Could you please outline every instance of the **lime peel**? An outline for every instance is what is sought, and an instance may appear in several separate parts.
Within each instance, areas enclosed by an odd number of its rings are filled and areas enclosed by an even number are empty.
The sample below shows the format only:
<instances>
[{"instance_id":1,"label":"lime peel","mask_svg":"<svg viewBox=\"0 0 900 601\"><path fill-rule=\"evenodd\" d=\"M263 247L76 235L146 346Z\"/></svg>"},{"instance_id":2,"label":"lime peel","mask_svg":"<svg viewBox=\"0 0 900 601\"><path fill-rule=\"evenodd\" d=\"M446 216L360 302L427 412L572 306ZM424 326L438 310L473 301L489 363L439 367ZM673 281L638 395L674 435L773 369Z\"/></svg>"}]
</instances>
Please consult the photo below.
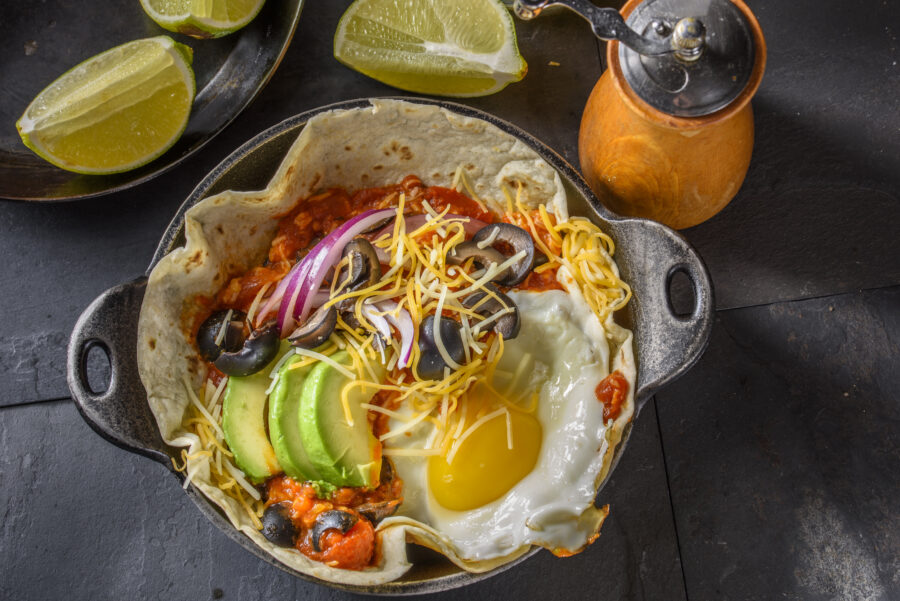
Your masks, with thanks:
<instances>
[{"instance_id":1,"label":"lime peel","mask_svg":"<svg viewBox=\"0 0 900 601\"><path fill-rule=\"evenodd\" d=\"M148 16L164 29L198 38L217 38L234 32L250 23L260 11L266 0L141 0L141 5Z\"/></svg>"},{"instance_id":2,"label":"lime peel","mask_svg":"<svg viewBox=\"0 0 900 601\"><path fill-rule=\"evenodd\" d=\"M497 92L510 83L522 79L527 71L527 65L518 50L513 19L500 0L356 0L342 16L335 34L334 45L335 58L345 65L386 84L408 91L427 94L462 97L482 96Z\"/></svg>"},{"instance_id":3,"label":"lime peel","mask_svg":"<svg viewBox=\"0 0 900 601\"><path fill-rule=\"evenodd\" d=\"M195 93L194 75L190 65L191 50L165 35L123 44L87 59L58 78L36 96L16 124L24 144L45 160L63 169L86 174L106 174L126 171L148 163L162 154L178 140L186 127Z\"/></svg>"}]
</instances>

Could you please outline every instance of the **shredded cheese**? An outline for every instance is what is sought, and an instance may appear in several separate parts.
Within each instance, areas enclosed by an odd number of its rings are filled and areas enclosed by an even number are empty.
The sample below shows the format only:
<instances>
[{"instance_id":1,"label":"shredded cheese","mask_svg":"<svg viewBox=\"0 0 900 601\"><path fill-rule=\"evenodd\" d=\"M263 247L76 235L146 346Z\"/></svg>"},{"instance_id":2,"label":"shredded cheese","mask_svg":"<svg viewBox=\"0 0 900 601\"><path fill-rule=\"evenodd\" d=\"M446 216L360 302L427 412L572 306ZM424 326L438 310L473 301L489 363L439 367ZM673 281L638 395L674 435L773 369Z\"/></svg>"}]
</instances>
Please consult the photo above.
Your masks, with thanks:
<instances>
[{"instance_id":1,"label":"shredded cheese","mask_svg":"<svg viewBox=\"0 0 900 601\"><path fill-rule=\"evenodd\" d=\"M255 315L264 296L273 283L274 282L268 282L262 286L255 297L250 306L247 313L247 323L254 323Z\"/></svg>"},{"instance_id":2,"label":"shredded cheese","mask_svg":"<svg viewBox=\"0 0 900 601\"><path fill-rule=\"evenodd\" d=\"M212 393L209 401L206 405L208 411L213 411L220 398L221 395L227 383L228 378L224 376L217 387L213 388L211 380L207 380L207 395L209 391L212 387Z\"/></svg>"},{"instance_id":3,"label":"shredded cheese","mask_svg":"<svg viewBox=\"0 0 900 601\"><path fill-rule=\"evenodd\" d=\"M500 228L495 228L485 239L475 244L479 249L483 249L489 246L492 246L500 232Z\"/></svg>"},{"instance_id":4,"label":"shredded cheese","mask_svg":"<svg viewBox=\"0 0 900 601\"><path fill-rule=\"evenodd\" d=\"M186 374L183 379L184 386L187 389L189 398L191 403L210 424L219 439L224 439L224 434L216 421L203 405L194 391Z\"/></svg>"},{"instance_id":5,"label":"shredded cheese","mask_svg":"<svg viewBox=\"0 0 900 601\"><path fill-rule=\"evenodd\" d=\"M309 349L296 348L295 351L296 354L316 359L323 362L327 363L351 380L356 379L356 374L345 366L340 364L329 356Z\"/></svg>"},{"instance_id":6,"label":"shredded cheese","mask_svg":"<svg viewBox=\"0 0 900 601\"><path fill-rule=\"evenodd\" d=\"M429 412L422 412L411 420L405 423L401 426L390 431L380 436L378 440L384 441L402 434L412 429L413 428L425 419L429 417Z\"/></svg>"},{"instance_id":7,"label":"shredded cheese","mask_svg":"<svg viewBox=\"0 0 900 601\"><path fill-rule=\"evenodd\" d=\"M605 321L610 314L624 307L632 296L631 288L619 276L619 270L612 258L615 248L613 240L593 223L584 218L574 217L555 226L554 230L562 236L561 261L578 284L586 301L601 322Z\"/></svg>"},{"instance_id":8,"label":"shredded cheese","mask_svg":"<svg viewBox=\"0 0 900 601\"><path fill-rule=\"evenodd\" d=\"M216 337L214 339L214 344L220 347L222 344L226 335L230 322L234 312L231 308L226 313L223 320L219 327Z\"/></svg>"},{"instance_id":9,"label":"shredded cheese","mask_svg":"<svg viewBox=\"0 0 900 601\"><path fill-rule=\"evenodd\" d=\"M210 483L238 504L257 528L262 528L261 519L265 507L259 492L233 463L233 454L225 448L224 435L219 424L222 407L222 392L226 382L224 378L217 387L209 378L200 390L203 399L195 392L189 380L186 376L183 380L190 402L182 422L185 432L172 442L200 448L189 454L186 448L181 453L182 465L173 460L174 469L185 473L184 489L191 485L204 469L208 469Z\"/></svg>"}]
</instances>

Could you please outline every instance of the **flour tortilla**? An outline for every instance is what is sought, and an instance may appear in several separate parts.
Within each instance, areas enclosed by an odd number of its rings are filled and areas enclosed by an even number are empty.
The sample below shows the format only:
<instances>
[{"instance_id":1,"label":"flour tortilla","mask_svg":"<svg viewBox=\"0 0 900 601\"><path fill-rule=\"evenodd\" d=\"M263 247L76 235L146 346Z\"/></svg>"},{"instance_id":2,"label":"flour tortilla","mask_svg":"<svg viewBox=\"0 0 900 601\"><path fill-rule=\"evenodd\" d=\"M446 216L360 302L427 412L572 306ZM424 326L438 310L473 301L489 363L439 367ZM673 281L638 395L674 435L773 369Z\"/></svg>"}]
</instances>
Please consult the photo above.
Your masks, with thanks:
<instances>
[{"instance_id":1,"label":"flour tortilla","mask_svg":"<svg viewBox=\"0 0 900 601\"><path fill-rule=\"evenodd\" d=\"M491 124L432 106L393 100L374 100L365 108L326 112L310 119L265 190L252 192L228 191L202 200L185 214L185 244L162 259L150 275L138 325L138 366L150 406L165 442L193 453L200 449L199 440L180 425L190 401L183 382L186 377L199 390L206 378L206 368L187 339L185 325L199 308L190 304L197 295L213 296L229 279L263 262L277 228L278 216L287 212L297 201L329 186L353 190L397 183L408 174L416 174L428 185L451 186L456 169L461 165L476 195L495 212L505 210L504 187L521 190L521 201L526 208L544 204L561 220L568 218L565 192L559 175L528 146ZM437 549L462 568L474 572L487 571L523 555L529 548L518 549L504 557L478 562L467 562L431 528L409 519L391 518L379 526L380 560L377 566L361 571L339 570L311 560L297 551L272 545L257 531L239 504L210 483L210 468L206 459L198 458L187 462L192 483L224 512L233 525L285 565L322 580L349 585L376 585L396 580L411 567L406 556L406 539ZM610 464L615 446L633 411L634 369L630 332L611 325L605 323L611 346L611 370L621 369L632 384L625 410L610 430L603 473L598 475L598 486ZM601 522L606 513L594 509L591 518Z\"/></svg>"}]
</instances>

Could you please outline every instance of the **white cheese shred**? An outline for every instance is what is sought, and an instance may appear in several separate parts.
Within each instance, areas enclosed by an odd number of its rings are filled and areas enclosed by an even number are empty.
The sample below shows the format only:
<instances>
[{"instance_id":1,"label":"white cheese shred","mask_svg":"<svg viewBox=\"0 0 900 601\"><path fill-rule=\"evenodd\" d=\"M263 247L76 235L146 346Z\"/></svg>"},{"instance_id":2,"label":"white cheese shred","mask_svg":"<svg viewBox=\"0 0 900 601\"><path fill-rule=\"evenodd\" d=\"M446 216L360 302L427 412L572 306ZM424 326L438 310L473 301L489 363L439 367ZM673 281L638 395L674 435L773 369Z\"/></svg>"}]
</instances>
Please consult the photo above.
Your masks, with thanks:
<instances>
[{"instance_id":1,"label":"white cheese shred","mask_svg":"<svg viewBox=\"0 0 900 601\"><path fill-rule=\"evenodd\" d=\"M230 461L226 460L223 465L229 473L242 488L255 500L261 500L260 492L246 480L242 471L235 467Z\"/></svg>"},{"instance_id":2,"label":"white cheese shred","mask_svg":"<svg viewBox=\"0 0 900 601\"><path fill-rule=\"evenodd\" d=\"M459 370L462 366L452 359L443 342L440 335L440 318L433 320L433 338L438 351L447 366L454 370ZM446 286L442 286L440 295L434 315L441 316L443 307L447 296L448 291Z\"/></svg>"},{"instance_id":3,"label":"white cheese shred","mask_svg":"<svg viewBox=\"0 0 900 601\"><path fill-rule=\"evenodd\" d=\"M216 336L214 340L214 344L218 347L222 345L228 329L229 324L233 315L233 310L229 309L226 313L224 318L220 326Z\"/></svg>"},{"instance_id":4,"label":"white cheese shred","mask_svg":"<svg viewBox=\"0 0 900 601\"><path fill-rule=\"evenodd\" d=\"M357 380L357 374L328 356L308 349L297 348L295 350L296 354L313 358L326 363L338 370L341 373L351 380Z\"/></svg>"},{"instance_id":5,"label":"white cheese shred","mask_svg":"<svg viewBox=\"0 0 900 601\"><path fill-rule=\"evenodd\" d=\"M216 421L203 405L200 401L193 389L187 376L185 375L183 379L183 383L188 393L189 398L191 402L201 414L208 422L215 432L216 435L219 440L224 440L224 434Z\"/></svg>"},{"instance_id":6,"label":"white cheese shred","mask_svg":"<svg viewBox=\"0 0 900 601\"><path fill-rule=\"evenodd\" d=\"M398 436L410 430L430 416L430 412L423 411L411 420L400 426L380 436L379 439L382 442Z\"/></svg>"},{"instance_id":7,"label":"white cheese shred","mask_svg":"<svg viewBox=\"0 0 900 601\"><path fill-rule=\"evenodd\" d=\"M262 286L248 309L246 321L250 324L254 323L255 316L263 297L270 287L272 286L273 282L268 282Z\"/></svg>"}]
</instances>

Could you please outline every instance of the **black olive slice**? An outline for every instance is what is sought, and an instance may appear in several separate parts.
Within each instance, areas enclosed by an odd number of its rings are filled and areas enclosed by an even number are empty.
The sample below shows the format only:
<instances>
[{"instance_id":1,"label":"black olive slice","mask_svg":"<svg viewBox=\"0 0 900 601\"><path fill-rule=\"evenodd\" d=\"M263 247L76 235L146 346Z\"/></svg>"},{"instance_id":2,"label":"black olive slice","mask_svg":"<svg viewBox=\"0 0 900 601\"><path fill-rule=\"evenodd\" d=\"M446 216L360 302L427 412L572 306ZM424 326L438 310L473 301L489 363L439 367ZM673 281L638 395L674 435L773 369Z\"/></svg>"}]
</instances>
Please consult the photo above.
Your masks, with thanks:
<instances>
[{"instance_id":1,"label":"black olive slice","mask_svg":"<svg viewBox=\"0 0 900 601\"><path fill-rule=\"evenodd\" d=\"M382 486L393 481L395 474L395 469L391 459L383 456L381 466L379 477L379 486Z\"/></svg>"},{"instance_id":2,"label":"black olive slice","mask_svg":"<svg viewBox=\"0 0 900 601\"><path fill-rule=\"evenodd\" d=\"M490 246L481 249L474 240L469 240L458 244L449 250L445 260L448 265L460 265L469 259L473 259L473 261L480 269L486 269L492 264L500 264L507 259L501 252ZM509 270L507 269L498 273L494 279L503 278L507 276Z\"/></svg>"},{"instance_id":3,"label":"black olive slice","mask_svg":"<svg viewBox=\"0 0 900 601\"><path fill-rule=\"evenodd\" d=\"M285 547L292 547L296 541L297 531L293 522L290 517L289 509L290 507L289 503L284 502L271 505L266 508L263 515L262 520L263 527L262 532L266 539L278 546Z\"/></svg>"},{"instance_id":4,"label":"black olive slice","mask_svg":"<svg viewBox=\"0 0 900 601\"><path fill-rule=\"evenodd\" d=\"M375 284L381 277L381 265L374 248L370 242L364 238L354 238L346 244L342 252L342 259L348 258L348 263L337 276L339 284L347 280L346 286L341 292L352 292Z\"/></svg>"},{"instance_id":5,"label":"black olive slice","mask_svg":"<svg viewBox=\"0 0 900 601\"><path fill-rule=\"evenodd\" d=\"M497 276L493 281L504 286L513 286L523 281L531 271L534 261L535 248L533 239L527 231L517 226L507 223L494 223L483 228L477 232L471 241L477 244L489 243L495 250L498 243L510 246L513 252L503 257L508 258L524 250L525 254L523 258L510 267L502 276Z\"/></svg>"},{"instance_id":6,"label":"black olive slice","mask_svg":"<svg viewBox=\"0 0 900 601\"><path fill-rule=\"evenodd\" d=\"M514 301L489 282L484 288L493 292L494 297L482 290L477 291L465 297L461 302L463 306L473 310L486 318L491 316L507 307L511 307L513 310L496 319L491 325L491 329L503 336L505 341L516 337L520 329L520 322L518 309Z\"/></svg>"},{"instance_id":7,"label":"black olive slice","mask_svg":"<svg viewBox=\"0 0 900 601\"><path fill-rule=\"evenodd\" d=\"M245 376L258 372L276 357L280 344L279 328L273 319L251 333L240 349L235 352L223 352L214 362L215 366L224 373L230 376Z\"/></svg>"},{"instance_id":8,"label":"black olive slice","mask_svg":"<svg viewBox=\"0 0 900 601\"><path fill-rule=\"evenodd\" d=\"M429 315L421 322L419 330L419 343L420 356L416 371L421 379L443 379L444 369L447 365L437 347L434 337L434 322L436 318L434 315ZM449 355L456 363L461 364L465 362L465 352L459 324L452 319L441 317L438 326L441 340Z\"/></svg>"},{"instance_id":9,"label":"black olive slice","mask_svg":"<svg viewBox=\"0 0 900 601\"><path fill-rule=\"evenodd\" d=\"M232 310L223 310L212 313L201 325L195 338L200 356L207 361L214 361L223 352L234 352L240 349L244 341L243 329L246 316L243 312ZM221 332L224 327L226 332Z\"/></svg>"},{"instance_id":10,"label":"black olive slice","mask_svg":"<svg viewBox=\"0 0 900 601\"><path fill-rule=\"evenodd\" d=\"M324 305L316 310L306 321L303 325L295 330L287 339L293 346L308 349L313 349L323 344L332 334L337 324L337 311L334 306L328 306L327 309Z\"/></svg>"},{"instance_id":11,"label":"black olive slice","mask_svg":"<svg viewBox=\"0 0 900 601\"><path fill-rule=\"evenodd\" d=\"M401 502L398 498L393 500L373 503L366 503L355 507L356 510L374 524L372 525L377 525L380 521L394 514L398 509Z\"/></svg>"},{"instance_id":12,"label":"black olive slice","mask_svg":"<svg viewBox=\"0 0 900 601\"><path fill-rule=\"evenodd\" d=\"M394 221L397 217L394 215L389 215L384 218L371 226L367 229L360 233L365 234L369 234L377 232L386 226L390 222Z\"/></svg>"},{"instance_id":13,"label":"black olive slice","mask_svg":"<svg viewBox=\"0 0 900 601\"><path fill-rule=\"evenodd\" d=\"M311 531L311 541L313 549L317 552L322 552L320 544L322 535L328 530L335 529L345 533L357 523L358 517L352 514L339 510L329 510L319 514L316 518Z\"/></svg>"},{"instance_id":14,"label":"black olive slice","mask_svg":"<svg viewBox=\"0 0 900 601\"><path fill-rule=\"evenodd\" d=\"M356 318L355 309L352 305L346 308L342 305L351 299L347 299L347 300L337 304L340 318L351 328L356 331L364 329L362 323ZM352 299L354 303L356 299Z\"/></svg>"}]
</instances>

